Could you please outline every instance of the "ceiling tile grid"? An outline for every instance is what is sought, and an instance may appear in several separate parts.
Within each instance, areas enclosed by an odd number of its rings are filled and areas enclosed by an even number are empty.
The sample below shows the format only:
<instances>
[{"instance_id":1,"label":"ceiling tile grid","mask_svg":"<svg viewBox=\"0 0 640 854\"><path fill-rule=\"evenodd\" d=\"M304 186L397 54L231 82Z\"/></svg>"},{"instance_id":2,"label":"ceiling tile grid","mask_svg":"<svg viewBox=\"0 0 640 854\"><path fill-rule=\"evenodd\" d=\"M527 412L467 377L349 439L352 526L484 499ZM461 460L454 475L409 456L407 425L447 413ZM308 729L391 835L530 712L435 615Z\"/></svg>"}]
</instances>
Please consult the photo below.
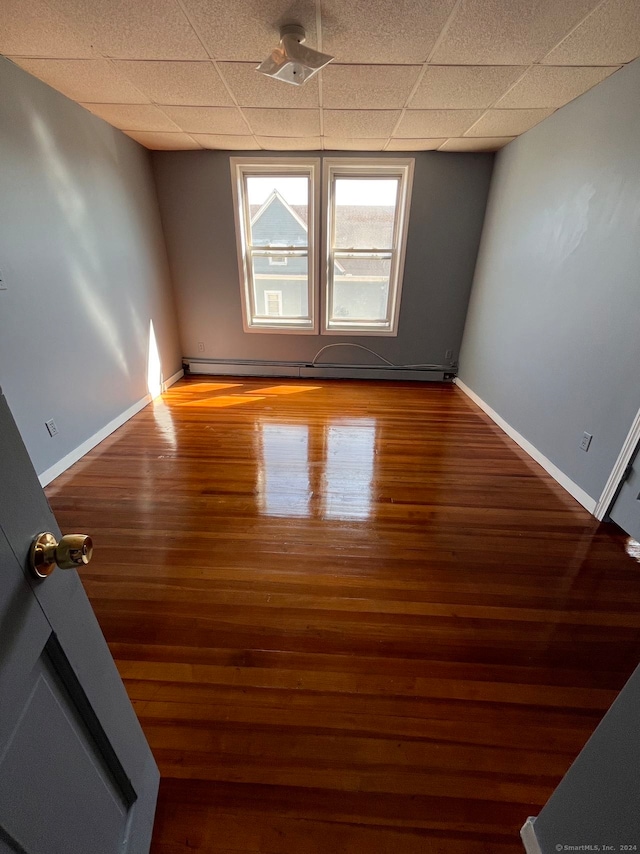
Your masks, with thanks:
<instances>
[{"instance_id":1,"label":"ceiling tile grid","mask_svg":"<svg viewBox=\"0 0 640 854\"><path fill-rule=\"evenodd\" d=\"M497 109L523 109L553 107L559 108L585 92L617 70L619 66L611 67L555 67L538 65L530 67L507 93L494 103Z\"/></svg>"},{"instance_id":2,"label":"ceiling tile grid","mask_svg":"<svg viewBox=\"0 0 640 854\"><path fill-rule=\"evenodd\" d=\"M434 66L427 67L419 84L408 105L410 109L476 109L489 107L526 71L527 66Z\"/></svg>"},{"instance_id":3,"label":"ceiling tile grid","mask_svg":"<svg viewBox=\"0 0 640 854\"><path fill-rule=\"evenodd\" d=\"M189 135L184 133L125 131L127 135L149 149L156 150L187 150L196 149L201 150L201 145Z\"/></svg>"},{"instance_id":4,"label":"ceiling tile grid","mask_svg":"<svg viewBox=\"0 0 640 854\"><path fill-rule=\"evenodd\" d=\"M415 138L460 137L482 116L483 110L406 110L396 130L395 136L406 138Z\"/></svg>"},{"instance_id":5,"label":"ceiling tile grid","mask_svg":"<svg viewBox=\"0 0 640 854\"><path fill-rule=\"evenodd\" d=\"M203 148L207 149L228 150L259 150L261 147L252 135L201 134L197 133L193 133L189 135Z\"/></svg>"},{"instance_id":6,"label":"ceiling tile grid","mask_svg":"<svg viewBox=\"0 0 640 854\"><path fill-rule=\"evenodd\" d=\"M211 0L4 0L0 5L0 51L29 72L149 148L162 149L420 151L496 151L640 55L640 0L429 0L307 0L245 0L241 3ZM277 46L279 25L294 22L305 26L308 45L333 55L335 61L300 88L258 74L255 66Z\"/></svg>"},{"instance_id":7,"label":"ceiling tile grid","mask_svg":"<svg viewBox=\"0 0 640 854\"><path fill-rule=\"evenodd\" d=\"M423 66L417 65L339 65L331 63L322 73L323 109L400 109L404 106L418 79Z\"/></svg>"},{"instance_id":8,"label":"ceiling tile grid","mask_svg":"<svg viewBox=\"0 0 640 854\"><path fill-rule=\"evenodd\" d=\"M513 109L509 110L495 109L487 110L462 136L479 137L517 136L527 131L554 112L553 108L543 109Z\"/></svg>"},{"instance_id":9,"label":"ceiling tile grid","mask_svg":"<svg viewBox=\"0 0 640 854\"><path fill-rule=\"evenodd\" d=\"M235 107L219 107L163 106L162 111L182 130L188 133L243 135L249 134L250 130L241 111Z\"/></svg>"},{"instance_id":10,"label":"ceiling tile grid","mask_svg":"<svg viewBox=\"0 0 640 854\"><path fill-rule=\"evenodd\" d=\"M234 102L221 76L213 63L209 61L114 61L115 69L153 102L159 105L186 106L233 106Z\"/></svg>"},{"instance_id":11,"label":"ceiling tile grid","mask_svg":"<svg viewBox=\"0 0 640 854\"><path fill-rule=\"evenodd\" d=\"M401 116L401 110L331 110L323 109L323 122L324 134L331 137L382 138L388 139Z\"/></svg>"},{"instance_id":12,"label":"ceiling tile grid","mask_svg":"<svg viewBox=\"0 0 640 854\"><path fill-rule=\"evenodd\" d=\"M117 71L109 60L101 58L93 59L70 59L15 58L14 61L25 70L73 100L82 103L142 104L149 103L149 99L128 80Z\"/></svg>"},{"instance_id":13,"label":"ceiling tile grid","mask_svg":"<svg viewBox=\"0 0 640 854\"><path fill-rule=\"evenodd\" d=\"M325 136L323 139L323 149L333 151L383 151L387 142L387 138L380 138L358 139L351 137L337 137Z\"/></svg>"},{"instance_id":14,"label":"ceiling tile grid","mask_svg":"<svg viewBox=\"0 0 640 854\"><path fill-rule=\"evenodd\" d=\"M438 150L442 151L459 152L493 152L498 150L516 138L512 136L507 137L498 137L482 138L478 137L452 138L444 141Z\"/></svg>"},{"instance_id":15,"label":"ceiling tile grid","mask_svg":"<svg viewBox=\"0 0 640 854\"><path fill-rule=\"evenodd\" d=\"M83 104L89 111L103 119L113 126L126 131L157 132L178 132L182 129L176 124L161 110L157 107L152 105L88 104Z\"/></svg>"}]
</instances>

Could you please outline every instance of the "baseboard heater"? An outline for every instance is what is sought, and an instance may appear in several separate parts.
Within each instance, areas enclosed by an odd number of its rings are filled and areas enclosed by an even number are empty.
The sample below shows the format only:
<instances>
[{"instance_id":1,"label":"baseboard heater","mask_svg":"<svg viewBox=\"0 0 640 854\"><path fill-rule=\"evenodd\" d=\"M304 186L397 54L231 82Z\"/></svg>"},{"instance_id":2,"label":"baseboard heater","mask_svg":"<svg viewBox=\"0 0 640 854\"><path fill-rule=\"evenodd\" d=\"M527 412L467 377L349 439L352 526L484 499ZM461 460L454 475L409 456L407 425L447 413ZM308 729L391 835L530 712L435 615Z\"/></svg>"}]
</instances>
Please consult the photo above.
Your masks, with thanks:
<instances>
[{"instance_id":1,"label":"baseboard heater","mask_svg":"<svg viewBox=\"0 0 640 854\"><path fill-rule=\"evenodd\" d=\"M452 366L443 366L436 368L406 368L381 365L377 366L355 365L314 365L310 363L270 362L241 360L237 361L190 359L186 357L183 361L185 371L195 375L274 377L308 378L363 379L417 381L434 382L452 381L455 375Z\"/></svg>"}]
</instances>

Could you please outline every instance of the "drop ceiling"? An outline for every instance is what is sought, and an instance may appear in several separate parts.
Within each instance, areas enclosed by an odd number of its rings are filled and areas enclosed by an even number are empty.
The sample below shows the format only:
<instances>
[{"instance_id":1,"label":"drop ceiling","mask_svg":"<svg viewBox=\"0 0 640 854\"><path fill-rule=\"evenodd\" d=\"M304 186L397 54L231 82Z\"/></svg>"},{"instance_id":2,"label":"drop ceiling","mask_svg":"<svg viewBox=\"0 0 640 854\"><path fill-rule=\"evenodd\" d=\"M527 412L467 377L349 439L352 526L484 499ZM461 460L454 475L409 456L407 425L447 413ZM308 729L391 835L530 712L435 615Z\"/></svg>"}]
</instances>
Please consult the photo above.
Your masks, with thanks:
<instances>
[{"instance_id":1,"label":"drop ceiling","mask_svg":"<svg viewBox=\"0 0 640 854\"><path fill-rule=\"evenodd\" d=\"M314 0L51 0L0 0L0 53L152 150L219 149L234 150L495 151L640 55L640 0ZM280 23L299 22L307 31L307 44L335 56L334 62L300 88L259 75L254 68L277 44Z\"/></svg>"}]
</instances>

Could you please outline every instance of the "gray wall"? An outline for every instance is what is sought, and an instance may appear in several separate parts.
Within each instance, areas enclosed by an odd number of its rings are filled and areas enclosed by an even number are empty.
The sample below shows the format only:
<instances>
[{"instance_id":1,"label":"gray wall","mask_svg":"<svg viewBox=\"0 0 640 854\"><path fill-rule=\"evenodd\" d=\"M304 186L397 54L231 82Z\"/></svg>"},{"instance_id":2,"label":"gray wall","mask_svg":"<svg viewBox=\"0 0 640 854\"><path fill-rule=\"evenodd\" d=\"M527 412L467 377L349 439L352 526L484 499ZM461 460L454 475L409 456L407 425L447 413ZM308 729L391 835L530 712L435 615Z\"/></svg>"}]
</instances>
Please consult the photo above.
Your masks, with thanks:
<instances>
[{"instance_id":1,"label":"gray wall","mask_svg":"<svg viewBox=\"0 0 640 854\"><path fill-rule=\"evenodd\" d=\"M543 854L553 854L558 850L580 850L580 846L594 846L594 850L604 851L607 844L612 851L637 850L640 846L640 786L638 772L640 765L640 736L638 730L638 721L640 714L640 667L633 674L555 791L534 822L534 831Z\"/></svg>"},{"instance_id":2,"label":"gray wall","mask_svg":"<svg viewBox=\"0 0 640 854\"><path fill-rule=\"evenodd\" d=\"M181 364L166 255L148 153L134 141L0 57L0 267L8 289L0 291L0 382L38 473L42 473L146 394L149 324L153 322L165 378L179 370ZM43 422L53 417L60 433L50 439Z\"/></svg>"},{"instance_id":3,"label":"gray wall","mask_svg":"<svg viewBox=\"0 0 640 854\"><path fill-rule=\"evenodd\" d=\"M640 61L635 61L509 145L497 157L461 353L460 378L511 425L594 499L598 499L640 404L640 82ZM588 454L578 448L583 430L594 435Z\"/></svg>"},{"instance_id":4,"label":"gray wall","mask_svg":"<svg viewBox=\"0 0 640 854\"><path fill-rule=\"evenodd\" d=\"M319 349L329 343L353 341L371 347L396 364L442 363L449 348L457 359L480 236L493 160L493 155L423 152L415 154L415 171L398 338L245 333L243 329L229 159L228 152L189 152L155 152L153 161L178 308L183 356L193 358L280 360L284 361L311 360ZM327 360L376 363L375 358L349 348L324 354ZM198 342L204 342L205 353L198 352ZM333 152L330 156L357 156Z\"/></svg>"}]
</instances>

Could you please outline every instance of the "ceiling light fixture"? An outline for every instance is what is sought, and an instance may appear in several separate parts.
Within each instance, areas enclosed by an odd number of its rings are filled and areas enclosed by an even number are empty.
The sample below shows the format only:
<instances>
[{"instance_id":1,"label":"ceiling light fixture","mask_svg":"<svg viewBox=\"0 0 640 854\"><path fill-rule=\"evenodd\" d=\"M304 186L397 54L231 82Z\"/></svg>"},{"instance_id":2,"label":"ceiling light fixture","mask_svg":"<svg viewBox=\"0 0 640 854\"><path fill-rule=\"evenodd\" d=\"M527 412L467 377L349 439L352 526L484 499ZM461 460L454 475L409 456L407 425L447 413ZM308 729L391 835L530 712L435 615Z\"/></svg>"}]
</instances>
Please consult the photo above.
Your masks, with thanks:
<instances>
[{"instance_id":1,"label":"ceiling light fixture","mask_svg":"<svg viewBox=\"0 0 640 854\"><path fill-rule=\"evenodd\" d=\"M299 25L291 24L280 27L280 43L265 60L257 67L258 71L270 77L295 85L302 85L320 70L333 60L333 57L303 45L306 37L304 28Z\"/></svg>"}]
</instances>

